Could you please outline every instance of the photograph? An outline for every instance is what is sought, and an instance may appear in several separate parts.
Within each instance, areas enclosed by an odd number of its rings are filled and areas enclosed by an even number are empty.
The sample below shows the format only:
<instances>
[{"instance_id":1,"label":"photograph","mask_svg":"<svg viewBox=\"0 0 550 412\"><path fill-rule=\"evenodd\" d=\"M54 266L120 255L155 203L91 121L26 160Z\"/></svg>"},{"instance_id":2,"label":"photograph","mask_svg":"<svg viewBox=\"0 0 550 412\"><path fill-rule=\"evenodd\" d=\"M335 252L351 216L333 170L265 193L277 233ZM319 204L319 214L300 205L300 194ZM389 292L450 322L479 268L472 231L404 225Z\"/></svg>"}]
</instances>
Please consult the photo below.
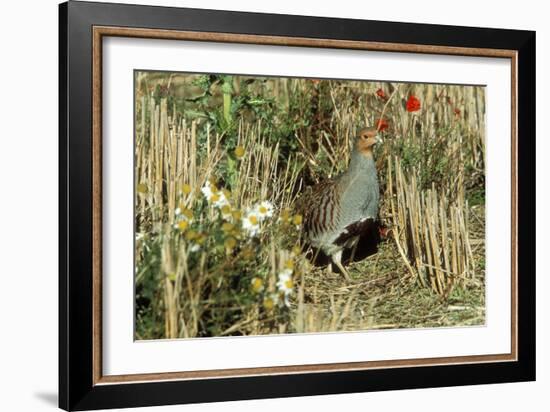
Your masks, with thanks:
<instances>
[{"instance_id":1,"label":"photograph","mask_svg":"<svg viewBox=\"0 0 550 412\"><path fill-rule=\"evenodd\" d=\"M463 8L464 19L453 20L446 9L435 18L406 2L397 8L337 7L323 15L311 15L311 9L235 9L70 1L59 5L58 22L58 116L52 116L59 128L58 154L47 157L58 166L58 283L49 296L58 296L57 341L58 405L64 410L93 410L209 403L219 410L223 402L262 400L280 410L285 399L292 401L292 408L320 409L309 402L319 396L321 408L350 410L345 401L358 396L375 405L424 405L406 396L426 391L439 409L451 392L478 390L488 401L460 394L452 405L461 410L498 403L506 410L521 408L520 384L497 392L494 384L535 381L538 377L537 337L536 232L542 232L535 213L536 113L536 23L520 9L513 24L480 5ZM51 186L34 184L26 204L36 207L35 188L51 190ZM15 243L28 255L29 232L19 230L23 241ZM528 399L538 399L541 386L531 383ZM26 155L43 158L45 150L27 150ZM330 408L325 400L338 398Z\"/></svg>"},{"instance_id":2,"label":"photograph","mask_svg":"<svg viewBox=\"0 0 550 412\"><path fill-rule=\"evenodd\" d=\"M282 77L242 74L134 70L134 340L203 338L304 333L354 332L370 330L484 326L485 322L485 171L486 85L414 83L388 79L341 79Z\"/></svg>"}]
</instances>

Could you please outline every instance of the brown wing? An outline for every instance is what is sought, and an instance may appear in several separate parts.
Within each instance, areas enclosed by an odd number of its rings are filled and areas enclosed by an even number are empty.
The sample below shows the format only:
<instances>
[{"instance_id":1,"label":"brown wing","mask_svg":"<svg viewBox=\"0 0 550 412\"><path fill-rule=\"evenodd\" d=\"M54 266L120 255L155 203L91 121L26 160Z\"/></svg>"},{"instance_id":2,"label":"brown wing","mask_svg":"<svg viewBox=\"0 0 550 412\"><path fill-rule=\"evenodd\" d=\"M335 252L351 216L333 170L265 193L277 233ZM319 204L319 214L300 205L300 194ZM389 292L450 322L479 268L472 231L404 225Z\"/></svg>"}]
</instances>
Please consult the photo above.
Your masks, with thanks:
<instances>
[{"instance_id":1,"label":"brown wing","mask_svg":"<svg viewBox=\"0 0 550 412\"><path fill-rule=\"evenodd\" d=\"M327 231L336 229L340 212L340 208L339 195L337 181L333 180L326 180L314 186L307 188L299 203L299 212L304 216L304 230L307 237L314 238Z\"/></svg>"}]
</instances>

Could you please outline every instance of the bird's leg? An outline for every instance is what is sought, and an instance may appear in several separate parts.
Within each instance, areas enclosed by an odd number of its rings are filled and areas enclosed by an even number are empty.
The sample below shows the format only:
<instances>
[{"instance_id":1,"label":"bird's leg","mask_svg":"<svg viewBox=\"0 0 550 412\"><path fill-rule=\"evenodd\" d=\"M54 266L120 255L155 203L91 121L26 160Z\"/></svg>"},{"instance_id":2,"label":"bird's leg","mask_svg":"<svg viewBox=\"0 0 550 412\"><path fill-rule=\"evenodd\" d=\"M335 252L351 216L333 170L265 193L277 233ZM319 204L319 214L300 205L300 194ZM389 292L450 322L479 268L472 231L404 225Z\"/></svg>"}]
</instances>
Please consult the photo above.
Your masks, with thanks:
<instances>
[{"instance_id":1,"label":"bird's leg","mask_svg":"<svg viewBox=\"0 0 550 412\"><path fill-rule=\"evenodd\" d=\"M355 262L354 261L355 254L359 243L359 236L355 237L352 243L353 243L352 249L349 262L351 263Z\"/></svg>"},{"instance_id":2,"label":"bird's leg","mask_svg":"<svg viewBox=\"0 0 550 412\"><path fill-rule=\"evenodd\" d=\"M332 260L335 264L340 270L343 274L347 281L352 282L353 280L348 272L344 267L341 262L342 250L339 250L331 256Z\"/></svg>"}]
</instances>

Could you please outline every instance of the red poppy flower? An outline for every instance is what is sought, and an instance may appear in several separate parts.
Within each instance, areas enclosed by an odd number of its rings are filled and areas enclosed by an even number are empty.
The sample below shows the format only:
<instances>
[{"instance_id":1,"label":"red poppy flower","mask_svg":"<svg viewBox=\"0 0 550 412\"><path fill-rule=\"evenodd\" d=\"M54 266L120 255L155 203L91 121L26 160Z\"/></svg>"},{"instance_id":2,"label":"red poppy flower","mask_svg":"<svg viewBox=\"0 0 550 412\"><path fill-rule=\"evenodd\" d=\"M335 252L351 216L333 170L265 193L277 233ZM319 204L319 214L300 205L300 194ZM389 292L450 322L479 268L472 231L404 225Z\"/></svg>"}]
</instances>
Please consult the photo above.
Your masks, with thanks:
<instances>
[{"instance_id":1,"label":"red poppy flower","mask_svg":"<svg viewBox=\"0 0 550 412\"><path fill-rule=\"evenodd\" d=\"M386 97L386 95L383 89L381 88L380 88L376 91L376 95L380 98L385 99Z\"/></svg>"},{"instance_id":2,"label":"red poppy flower","mask_svg":"<svg viewBox=\"0 0 550 412\"><path fill-rule=\"evenodd\" d=\"M454 108L454 112L455 116L458 116L456 117L460 116L461 112L462 111L458 108Z\"/></svg>"},{"instance_id":3,"label":"red poppy flower","mask_svg":"<svg viewBox=\"0 0 550 412\"><path fill-rule=\"evenodd\" d=\"M419 99L413 95L410 95L409 98L406 103L406 110L409 112L414 112L420 110L421 106L421 103Z\"/></svg>"},{"instance_id":4,"label":"red poppy flower","mask_svg":"<svg viewBox=\"0 0 550 412\"><path fill-rule=\"evenodd\" d=\"M387 120L385 119L379 119L377 123L377 127L378 131L382 131L388 128L389 126L389 124Z\"/></svg>"}]
</instances>

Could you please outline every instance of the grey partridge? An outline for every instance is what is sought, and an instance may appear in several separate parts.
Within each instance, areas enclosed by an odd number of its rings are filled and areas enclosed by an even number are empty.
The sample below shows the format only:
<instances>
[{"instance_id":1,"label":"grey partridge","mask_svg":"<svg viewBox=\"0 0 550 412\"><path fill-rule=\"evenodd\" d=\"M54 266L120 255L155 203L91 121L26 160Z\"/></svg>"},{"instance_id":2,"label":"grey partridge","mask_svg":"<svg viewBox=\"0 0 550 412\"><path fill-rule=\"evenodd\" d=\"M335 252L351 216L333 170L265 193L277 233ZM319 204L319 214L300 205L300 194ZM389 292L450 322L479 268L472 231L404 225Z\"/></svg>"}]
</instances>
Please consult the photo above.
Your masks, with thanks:
<instances>
[{"instance_id":1,"label":"grey partridge","mask_svg":"<svg viewBox=\"0 0 550 412\"><path fill-rule=\"evenodd\" d=\"M362 128L356 138L347 170L335 178L324 181L311 188L310 192L305 194L302 200L302 213L304 217L304 229L306 239L310 245L322 251L338 268L349 281L353 280L342 264L342 254L344 249L353 248L353 253L361 235L371 229L377 218L379 205L379 187L376 167L373 155L373 146L381 141L376 128Z\"/></svg>"}]
</instances>

